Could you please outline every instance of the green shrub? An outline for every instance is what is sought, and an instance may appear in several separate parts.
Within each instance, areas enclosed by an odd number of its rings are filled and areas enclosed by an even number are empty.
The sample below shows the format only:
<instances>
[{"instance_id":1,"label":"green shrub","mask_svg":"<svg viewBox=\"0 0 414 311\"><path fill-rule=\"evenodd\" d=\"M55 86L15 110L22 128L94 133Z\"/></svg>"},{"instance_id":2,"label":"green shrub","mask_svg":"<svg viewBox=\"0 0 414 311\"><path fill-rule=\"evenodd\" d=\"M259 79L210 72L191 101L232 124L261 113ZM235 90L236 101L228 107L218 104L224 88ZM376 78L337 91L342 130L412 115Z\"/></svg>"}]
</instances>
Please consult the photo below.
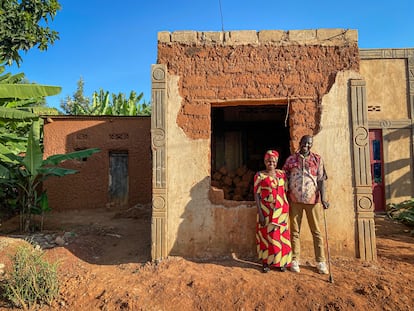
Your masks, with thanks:
<instances>
[{"instance_id":1,"label":"green shrub","mask_svg":"<svg viewBox=\"0 0 414 311\"><path fill-rule=\"evenodd\" d=\"M33 247L32 245L26 245L18 248L15 255L12 258L12 267L6 278L3 291L6 299L11 302L14 306L27 310L36 304L46 304L50 305L53 300L58 297L59 289L57 270L58 263L50 263L43 258L44 253L41 249Z\"/></svg>"},{"instance_id":2,"label":"green shrub","mask_svg":"<svg viewBox=\"0 0 414 311\"><path fill-rule=\"evenodd\" d=\"M405 224L410 226L414 226L414 198L407 200L397 204L389 204L387 211L388 216L395 220L399 221Z\"/></svg>"}]
</instances>

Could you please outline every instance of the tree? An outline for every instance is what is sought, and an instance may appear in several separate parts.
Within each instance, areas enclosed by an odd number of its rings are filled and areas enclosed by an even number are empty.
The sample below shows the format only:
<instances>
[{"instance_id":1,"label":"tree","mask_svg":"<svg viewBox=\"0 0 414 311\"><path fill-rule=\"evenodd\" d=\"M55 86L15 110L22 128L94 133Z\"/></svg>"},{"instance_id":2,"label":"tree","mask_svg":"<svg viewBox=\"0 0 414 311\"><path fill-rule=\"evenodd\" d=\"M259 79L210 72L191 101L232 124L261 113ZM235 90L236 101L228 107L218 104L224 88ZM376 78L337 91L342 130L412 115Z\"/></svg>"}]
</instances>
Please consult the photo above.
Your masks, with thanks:
<instances>
[{"instance_id":1,"label":"tree","mask_svg":"<svg viewBox=\"0 0 414 311\"><path fill-rule=\"evenodd\" d=\"M140 102L143 97L143 93L142 92L138 95L135 91L131 91L129 97L127 98L124 93L112 94L110 95L108 91L104 91L101 89L99 93L95 91L93 94L92 105L89 110L87 110L85 114L96 115L121 115L126 116L151 115L151 109L150 105L146 104L145 102L141 103Z\"/></svg>"},{"instance_id":2,"label":"tree","mask_svg":"<svg viewBox=\"0 0 414 311\"><path fill-rule=\"evenodd\" d=\"M60 107L62 108L65 114L76 115L119 115L128 116L151 115L151 105L145 102L141 103L143 97L143 93L138 94L134 91L131 91L128 98L124 93L112 94L102 89L95 91L92 95L92 101L84 95L84 82L81 77L77 84L77 89L72 98L68 96L65 101L61 101Z\"/></svg>"},{"instance_id":3,"label":"tree","mask_svg":"<svg viewBox=\"0 0 414 311\"><path fill-rule=\"evenodd\" d=\"M64 113L67 114L71 115L86 114L81 112L86 111L87 111L90 105L90 99L84 95L84 81L82 77L81 77L77 83L77 89L75 93L73 94L72 98L68 95L65 100L61 100L60 106Z\"/></svg>"},{"instance_id":4,"label":"tree","mask_svg":"<svg viewBox=\"0 0 414 311\"><path fill-rule=\"evenodd\" d=\"M32 48L37 46L38 49L42 51L47 50L48 46L53 44L59 37L58 32L51 30L48 26L49 22L53 20L57 12L61 7L57 0L0 0L0 59L4 59L10 66L14 61L19 66L22 60L19 52L24 51L26 52Z\"/></svg>"}]
</instances>

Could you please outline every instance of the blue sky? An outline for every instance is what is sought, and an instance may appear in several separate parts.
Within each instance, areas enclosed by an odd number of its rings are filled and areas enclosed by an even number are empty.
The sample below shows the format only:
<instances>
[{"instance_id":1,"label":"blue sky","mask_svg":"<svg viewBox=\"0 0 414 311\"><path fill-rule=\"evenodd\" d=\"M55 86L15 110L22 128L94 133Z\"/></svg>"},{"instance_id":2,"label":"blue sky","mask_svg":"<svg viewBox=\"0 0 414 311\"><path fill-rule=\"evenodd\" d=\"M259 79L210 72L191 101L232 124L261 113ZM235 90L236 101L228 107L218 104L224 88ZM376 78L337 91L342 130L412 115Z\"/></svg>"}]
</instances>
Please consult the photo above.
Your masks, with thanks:
<instances>
[{"instance_id":1,"label":"blue sky","mask_svg":"<svg viewBox=\"0 0 414 311\"><path fill-rule=\"evenodd\" d=\"M19 69L14 66L6 71L14 73L24 72L29 81L41 84L61 86L63 91L58 95L47 98L48 106L59 108L60 101L76 92L77 82L81 76L85 83L85 95L89 97L101 88L112 93L122 92L128 95L133 90L139 93L143 92L146 102L151 101L151 83L150 74L151 64L156 64L157 52L157 33L161 31L178 31L183 30L206 31L255 30L288 30L332 28L357 29L360 48L414 48L413 0L377 1L370 0L326 1L294 1L194 0L169 1L163 0L151 1L129 0L118 1L100 0L59 0L62 7L49 27L59 32L60 39L45 52L33 49L26 53L22 53L23 61Z\"/></svg>"}]
</instances>

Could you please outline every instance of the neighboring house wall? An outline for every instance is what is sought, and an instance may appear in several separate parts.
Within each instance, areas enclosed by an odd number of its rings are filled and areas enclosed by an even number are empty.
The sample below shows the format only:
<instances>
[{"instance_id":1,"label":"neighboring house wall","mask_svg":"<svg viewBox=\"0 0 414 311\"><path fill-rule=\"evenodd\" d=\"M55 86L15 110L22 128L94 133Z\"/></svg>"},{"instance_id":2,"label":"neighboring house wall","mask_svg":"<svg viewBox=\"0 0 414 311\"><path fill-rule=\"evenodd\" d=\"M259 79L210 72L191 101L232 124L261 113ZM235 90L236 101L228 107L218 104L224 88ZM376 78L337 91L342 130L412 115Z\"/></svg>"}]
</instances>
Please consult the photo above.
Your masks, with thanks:
<instances>
[{"instance_id":1,"label":"neighboring house wall","mask_svg":"<svg viewBox=\"0 0 414 311\"><path fill-rule=\"evenodd\" d=\"M150 137L150 117L114 117L110 116L94 117L70 116L54 116L46 118L44 129L44 156L47 157L54 154L62 154L88 148L100 148L101 152L93 155L85 161L67 161L62 164L64 167L79 170L79 173L58 178L52 178L43 183L48 193L50 206L54 210L81 209L99 208L119 205L132 206L139 203L144 204L151 202L151 160ZM121 164L128 164L126 180L121 176L113 176L126 182L127 198L119 197L110 192L110 154L114 155L112 163L117 163L116 155L121 156Z\"/></svg>"},{"instance_id":2,"label":"neighboring house wall","mask_svg":"<svg viewBox=\"0 0 414 311\"><path fill-rule=\"evenodd\" d=\"M382 131L383 146L385 189L385 204L398 203L413 197L414 193L413 162L414 135L413 131L414 103L414 49L361 49L361 74L365 77L367 88L368 115L369 129L378 129Z\"/></svg>"},{"instance_id":3,"label":"neighboring house wall","mask_svg":"<svg viewBox=\"0 0 414 311\"><path fill-rule=\"evenodd\" d=\"M157 260L170 254L191 257L211 257L236 255L251 256L256 255L255 240L256 207L253 201L224 201L222 192L210 186L211 172L211 107L238 105L288 105L291 151L296 150L301 136L305 134L315 135L314 151L320 153L325 159L329 177L328 193L333 208L327 212L330 228L330 245L333 255L356 256L365 245L365 237L369 235L367 245L374 248L368 252L369 258L375 258L375 239L369 184L354 180L356 174L370 178L370 173L365 171L366 165L367 143L357 131L366 129L363 111L365 102L364 92L359 92L350 100L351 79L361 80L359 73L359 54L356 31L333 29L325 30L292 31L178 32L161 32L158 36L158 65L153 65L153 88L152 145L154 152L153 175L153 196L152 257ZM304 217L304 227L302 231L302 242L303 257L313 257L313 243ZM357 215L366 215L364 221L356 225ZM352 115L361 122L353 129ZM352 89L357 91L361 89L357 83ZM351 162L356 156L358 164ZM357 235L362 229L362 239ZM367 219L368 227L363 223Z\"/></svg>"}]
</instances>

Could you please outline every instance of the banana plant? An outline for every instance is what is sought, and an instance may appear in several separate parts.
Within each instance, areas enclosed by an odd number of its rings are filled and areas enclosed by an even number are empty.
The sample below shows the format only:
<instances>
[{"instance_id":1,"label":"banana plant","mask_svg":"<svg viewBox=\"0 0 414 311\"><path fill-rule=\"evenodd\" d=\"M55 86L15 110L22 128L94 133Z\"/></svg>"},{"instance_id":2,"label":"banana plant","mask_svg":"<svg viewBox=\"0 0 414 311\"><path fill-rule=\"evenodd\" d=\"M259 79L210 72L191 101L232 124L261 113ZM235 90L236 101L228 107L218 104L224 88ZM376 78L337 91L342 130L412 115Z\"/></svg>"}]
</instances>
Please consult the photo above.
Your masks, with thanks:
<instances>
[{"instance_id":1,"label":"banana plant","mask_svg":"<svg viewBox=\"0 0 414 311\"><path fill-rule=\"evenodd\" d=\"M42 120L39 115L58 114L57 109L43 107L45 97L55 95L61 92L61 87L27 83L23 73L16 74L4 73L5 69L4 61L0 60L0 184L0 207L7 212L20 210L21 218L20 228L27 231L30 226L31 214L36 213L40 214L48 210L47 197L46 193L39 190L40 182L49 175L58 174L58 172L47 173L42 171L43 164L40 141ZM70 174L67 170L64 174Z\"/></svg>"},{"instance_id":2,"label":"banana plant","mask_svg":"<svg viewBox=\"0 0 414 311\"><path fill-rule=\"evenodd\" d=\"M104 92L101 88L98 94L98 92L94 92L92 98L92 109L89 114L96 115L112 115L112 110L109 93L108 91Z\"/></svg>"},{"instance_id":3,"label":"banana plant","mask_svg":"<svg viewBox=\"0 0 414 311\"><path fill-rule=\"evenodd\" d=\"M27 136L30 126L34 122L40 122L37 124L38 130L35 135L40 135L40 129L42 120L38 116L48 114L55 115L59 113L55 108L39 107L44 100L44 97L59 94L62 87L25 83L25 75L21 73L13 75L10 73L4 73L5 69L4 61L0 61L0 144L2 153L6 151L14 153L21 152L25 149Z\"/></svg>"},{"instance_id":4,"label":"banana plant","mask_svg":"<svg viewBox=\"0 0 414 311\"><path fill-rule=\"evenodd\" d=\"M149 115L151 114L151 106L145 102L141 104L140 102L143 97L143 93L138 94L134 91L131 91L128 99L124 93L112 94L100 88L99 92L95 91L92 96L92 100L90 105L86 106L83 103L73 102L72 114L79 115L119 115L126 116Z\"/></svg>"},{"instance_id":5,"label":"banana plant","mask_svg":"<svg viewBox=\"0 0 414 311\"><path fill-rule=\"evenodd\" d=\"M61 163L68 160L84 159L100 151L97 147L65 154L52 155L43 160L43 153L40 147L40 142L35 138L33 125L29 133L27 148L23 155L5 154L3 158L6 164L0 171L0 184L8 185L10 187L15 187L18 193L17 203L20 209L20 230L25 232L33 230L33 215L41 215L41 223L40 230L42 230L44 213L50 211L47 195L46 191L41 189L41 184L47 179L53 176L60 177L71 174L77 174L78 170L69 169L58 166Z\"/></svg>"}]
</instances>

